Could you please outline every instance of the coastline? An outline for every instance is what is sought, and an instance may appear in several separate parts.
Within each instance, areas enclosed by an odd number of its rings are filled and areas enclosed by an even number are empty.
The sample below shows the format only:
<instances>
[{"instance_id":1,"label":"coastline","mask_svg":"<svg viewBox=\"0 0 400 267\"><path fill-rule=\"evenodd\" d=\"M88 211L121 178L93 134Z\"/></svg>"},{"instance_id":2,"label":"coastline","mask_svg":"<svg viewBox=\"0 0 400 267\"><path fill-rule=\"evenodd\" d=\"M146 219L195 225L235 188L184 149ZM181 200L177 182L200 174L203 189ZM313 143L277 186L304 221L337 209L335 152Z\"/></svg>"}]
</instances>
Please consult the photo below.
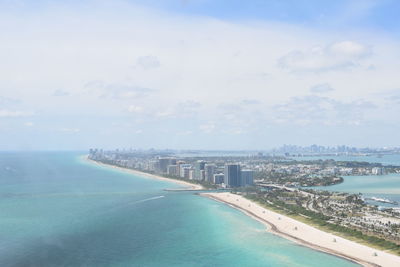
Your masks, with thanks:
<instances>
[{"instance_id":1,"label":"coastline","mask_svg":"<svg viewBox=\"0 0 400 267\"><path fill-rule=\"evenodd\" d=\"M226 192L222 193L201 193L201 195L226 204L243 212L247 215L261 222L267 226L268 231L277 235L313 249L326 253L334 255L365 266L400 266L400 257L386 252L371 248L335 235L330 233L325 232L306 224L281 214L267 209L254 202L247 199L241 196Z\"/></svg>"},{"instance_id":2,"label":"coastline","mask_svg":"<svg viewBox=\"0 0 400 267\"><path fill-rule=\"evenodd\" d=\"M90 163L105 167L116 169L120 171L121 171L142 177L146 178L175 183L184 186L188 187L189 190L200 190L204 189L203 186L197 184L193 184L188 182L175 179L168 178L153 174L151 174L143 172L136 170L130 169L112 165L99 162L89 159L87 155L83 156L82 155L82 159Z\"/></svg>"},{"instance_id":3,"label":"coastline","mask_svg":"<svg viewBox=\"0 0 400 267\"><path fill-rule=\"evenodd\" d=\"M241 196L226 192L222 193L212 193L205 192L198 194L223 203L239 210L267 226L267 231L306 247L346 259L364 266L400 266L400 257L389 253L365 246L336 235L323 231L301 222L263 207L256 203ZM90 163L109 168L113 168L128 173L146 178L171 182L185 186L190 190L198 190L205 189L200 185L194 184L184 181L164 177L135 170L98 162L90 159L86 155L81 158Z\"/></svg>"}]
</instances>

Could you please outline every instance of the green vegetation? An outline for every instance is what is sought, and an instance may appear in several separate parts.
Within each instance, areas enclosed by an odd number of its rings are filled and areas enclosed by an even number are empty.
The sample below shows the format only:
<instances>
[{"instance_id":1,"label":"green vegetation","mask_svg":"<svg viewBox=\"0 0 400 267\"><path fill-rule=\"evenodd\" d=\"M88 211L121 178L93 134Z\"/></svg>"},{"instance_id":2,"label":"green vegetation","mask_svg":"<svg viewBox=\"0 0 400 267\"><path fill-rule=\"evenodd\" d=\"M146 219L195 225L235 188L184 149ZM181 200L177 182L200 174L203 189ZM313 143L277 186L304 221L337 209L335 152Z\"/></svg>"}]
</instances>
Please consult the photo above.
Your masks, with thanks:
<instances>
[{"instance_id":1,"label":"green vegetation","mask_svg":"<svg viewBox=\"0 0 400 267\"><path fill-rule=\"evenodd\" d=\"M369 168L378 167L382 167L384 166L380 163L375 163L356 161L336 161L332 159L325 160L320 159L316 160L301 160L281 161L277 162L281 165L295 165L299 164L306 165L316 165L320 166L324 168L331 167L336 167L357 168ZM397 167L395 166L389 166L392 167Z\"/></svg>"},{"instance_id":2,"label":"green vegetation","mask_svg":"<svg viewBox=\"0 0 400 267\"><path fill-rule=\"evenodd\" d=\"M295 183L295 184L303 187L318 186L327 186L341 183L345 180L342 177L333 175L318 176L304 175L291 174L275 172L255 172L255 179L262 180L271 183L280 184Z\"/></svg>"},{"instance_id":3,"label":"green vegetation","mask_svg":"<svg viewBox=\"0 0 400 267\"><path fill-rule=\"evenodd\" d=\"M267 208L289 216L293 218L312 225L324 231L331 232L352 240L361 243L390 252L394 254L400 255L400 245L388 240L372 235L360 231L352 228L328 222L331 218L320 213L312 211L300 206L293 204L288 204L282 201L261 196L253 192L245 191L242 195L247 198L260 204Z\"/></svg>"}]
</instances>

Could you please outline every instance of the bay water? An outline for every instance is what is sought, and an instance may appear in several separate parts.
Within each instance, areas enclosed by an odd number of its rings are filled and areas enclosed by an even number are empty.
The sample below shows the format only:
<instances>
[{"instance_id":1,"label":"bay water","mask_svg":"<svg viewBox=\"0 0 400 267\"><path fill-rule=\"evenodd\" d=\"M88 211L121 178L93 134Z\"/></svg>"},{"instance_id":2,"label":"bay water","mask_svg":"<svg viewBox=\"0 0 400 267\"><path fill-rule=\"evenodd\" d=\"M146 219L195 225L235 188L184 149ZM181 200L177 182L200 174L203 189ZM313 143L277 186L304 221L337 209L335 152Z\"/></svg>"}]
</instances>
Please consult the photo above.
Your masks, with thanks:
<instances>
[{"instance_id":1,"label":"bay water","mask_svg":"<svg viewBox=\"0 0 400 267\"><path fill-rule=\"evenodd\" d=\"M330 186L314 187L314 189L332 191L354 193L361 193L366 198L376 197L386 199L400 203L400 174L394 173L393 174L360 176L344 176L344 182L339 184ZM333 159L337 161L358 161L374 163L379 163L386 165L400 166L400 154L393 154L380 156L375 155L363 156L320 156L299 158L297 159L312 160L316 160L321 159L325 160L329 159ZM400 208L398 204L396 205L368 200L369 203L375 205L383 207L389 207Z\"/></svg>"}]
</instances>

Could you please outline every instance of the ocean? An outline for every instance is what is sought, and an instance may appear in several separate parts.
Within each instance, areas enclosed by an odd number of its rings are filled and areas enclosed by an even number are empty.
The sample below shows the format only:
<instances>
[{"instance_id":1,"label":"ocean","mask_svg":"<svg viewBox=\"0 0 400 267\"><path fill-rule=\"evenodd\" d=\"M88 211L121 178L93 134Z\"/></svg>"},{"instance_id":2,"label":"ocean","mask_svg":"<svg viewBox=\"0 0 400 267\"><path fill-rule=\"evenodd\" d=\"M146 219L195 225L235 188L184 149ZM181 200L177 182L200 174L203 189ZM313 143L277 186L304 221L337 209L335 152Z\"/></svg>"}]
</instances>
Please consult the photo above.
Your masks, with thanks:
<instances>
[{"instance_id":1,"label":"ocean","mask_svg":"<svg viewBox=\"0 0 400 267\"><path fill-rule=\"evenodd\" d=\"M154 180L132 175L118 170L93 164L84 160L80 152L2 152L0 156L0 266L186 266L351 266L357 265L346 260L301 246L267 232L263 224L224 204L187 192L167 192L162 189L180 187L174 183Z\"/></svg>"}]
</instances>

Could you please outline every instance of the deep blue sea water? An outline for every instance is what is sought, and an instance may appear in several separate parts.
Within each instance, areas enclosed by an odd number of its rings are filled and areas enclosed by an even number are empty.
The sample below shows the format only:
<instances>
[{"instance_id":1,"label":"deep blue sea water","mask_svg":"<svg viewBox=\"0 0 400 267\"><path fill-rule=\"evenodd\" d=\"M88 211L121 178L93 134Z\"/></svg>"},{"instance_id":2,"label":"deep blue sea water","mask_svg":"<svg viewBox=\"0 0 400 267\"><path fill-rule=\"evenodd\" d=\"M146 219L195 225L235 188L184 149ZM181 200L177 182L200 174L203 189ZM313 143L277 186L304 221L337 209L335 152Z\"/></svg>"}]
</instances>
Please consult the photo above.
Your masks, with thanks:
<instances>
[{"instance_id":1,"label":"deep blue sea water","mask_svg":"<svg viewBox=\"0 0 400 267\"><path fill-rule=\"evenodd\" d=\"M265 231L265 226L231 207L212 200L188 193L163 191L164 188L178 187L177 184L147 179L106 167L102 167L83 161L79 153L65 152L45 152L13 153L0 153L0 266L200 266L357 266L348 261L303 247Z\"/></svg>"}]
</instances>

